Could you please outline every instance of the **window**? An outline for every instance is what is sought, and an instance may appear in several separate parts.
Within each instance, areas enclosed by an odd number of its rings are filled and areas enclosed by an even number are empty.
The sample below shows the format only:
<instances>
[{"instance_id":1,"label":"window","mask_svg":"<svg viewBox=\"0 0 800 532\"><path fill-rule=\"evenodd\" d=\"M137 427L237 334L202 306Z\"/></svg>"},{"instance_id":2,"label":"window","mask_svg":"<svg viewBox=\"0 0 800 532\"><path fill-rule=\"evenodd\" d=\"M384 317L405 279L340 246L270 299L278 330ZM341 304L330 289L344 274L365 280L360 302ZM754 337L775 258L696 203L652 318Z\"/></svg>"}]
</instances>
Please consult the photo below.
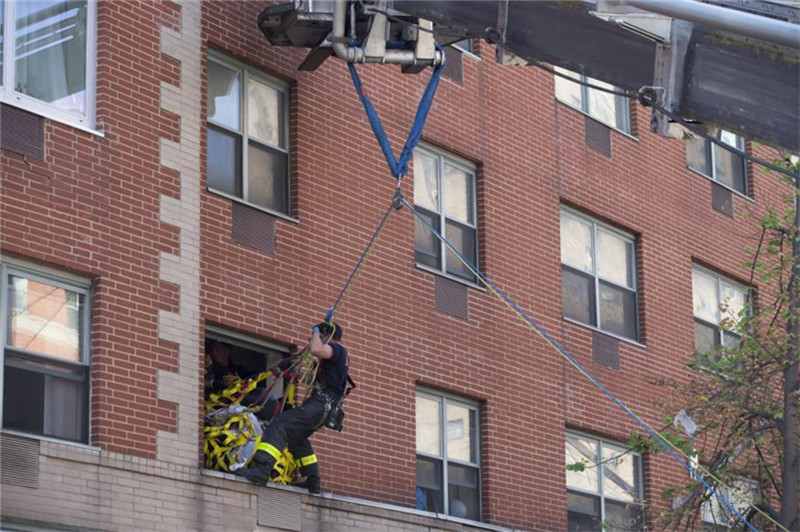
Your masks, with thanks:
<instances>
[{"instance_id":1,"label":"window","mask_svg":"<svg viewBox=\"0 0 800 532\"><path fill-rule=\"evenodd\" d=\"M441 234L472 264L477 266L476 183L475 166L461 159L432 150L418 147L414 153L414 202L417 210L437 232ZM471 282L478 281L467 266L419 220L416 220L415 260L419 264Z\"/></svg>"},{"instance_id":2,"label":"window","mask_svg":"<svg viewBox=\"0 0 800 532\"><path fill-rule=\"evenodd\" d=\"M567 474L568 530L644 530L643 491L641 456L625 447L577 434L567 434L565 450L566 465L582 464L582 472L580 467L568 468Z\"/></svg>"},{"instance_id":3,"label":"window","mask_svg":"<svg viewBox=\"0 0 800 532\"><path fill-rule=\"evenodd\" d=\"M637 294L635 260L635 244L633 236L618 231L567 209L562 209L561 218L562 302L564 317L625 338L638 340Z\"/></svg>"},{"instance_id":4,"label":"window","mask_svg":"<svg viewBox=\"0 0 800 532\"><path fill-rule=\"evenodd\" d=\"M704 139L687 140L686 146L688 167L742 194L747 194L746 166L744 158ZM720 129L714 136L726 144L745 152L744 139L732 133Z\"/></svg>"},{"instance_id":5,"label":"window","mask_svg":"<svg viewBox=\"0 0 800 532\"><path fill-rule=\"evenodd\" d=\"M96 30L95 25L96 0L0 0L0 102L20 107L37 114L83 128L93 128Z\"/></svg>"},{"instance_id":6,"label":"window","mask_svg":"<svg viewBox=\"0 0 800 532\"><path fill-rule=\"evenodd\" d=\"M423 510L477 521L481 519L480 483L478 406L473 403L430 392L417 391L416 398L417 508Z\"/></svg>"},{"instance_id":7,"label":"window","mask_svg":"<svg viewBox=\"0 0 800 532\"><path fill-rule=\"evenodd\" d=\"M289 94L287 85L217 54L211 54L208 63L208 93L207 166L208 188L279 214L290 215L289 156Z\"/></svg>"},{"instance_id":8,"label":"window","mask_svg":"<svg viewBox=\"0 0 800 532\"><path fill-rule=\"evenodd\" d=\"M692 273L693 287L693 300L695 327L695 350L701 353L712 351L718 347L723 346L731 348L737 345L740 337L736 333L736 325L740 318L740 314L747 304L748 296L747 288L742 285L722 277L707 270L695 266Z\"/></svg>"},{"instance_id":9,"label":"window","mask_svg":"<svg viewBox=\"0 0 800 532\"><path fill-rule=\"evenodd\" d=\"M468 38L456 42L452 44L452 46L462 51L467 53L474 54L474 39Z\"/></svg>"},{"instance_id":10,"label":"window","mask_svg":"<svg viewBox=\"0 0 800 532\"><path fill-rule=\"evenodd\" d=\"M79 284L3 264L2 269L2 333L3 397L2 428L87 443L89 439L89 291L88 284Z\"/></svg>"},{"instance_id":11,"label":"window","mask_svg":"<svg viewBox=\"0 0 800 532\"><path fill-rule=\"evenodd\" d=\"M208 326L205 342L206 393L218 392L228 386L228 380L224 378L229 375L244 379L256 376L277 364L289 353L284 349L231 332L217 329ZM282 392L281 382L273 387L272 392L280 396ZM265 387L270 383L264 382Z\"/></svg>"},{"instance_id":12,"label":"window","mask_svg":"<svg viewBox=\"0 0 800 532\"><path fill-rule=\"evenodd\" d=\"M742 525L738 517L712 493L707 492L708 499L704 501L701 508L702 514L702 531L713 532L721 532L731 530ZM723 497L742 515L746 515L749 507L760 498L760 490L757 482L749 479L740 478L731 483L730 488L722 487L717 488L717 492Z\"/></svg>"},{"instance_id":13,"label":"window","mask_svg":"<svg viewBox=\"0 0 800 532\"><path fill-rule=\"evenodd\" d=\"M624 132L630 133L630 112L629 101L627 97L595 89L556 75L555 80L555 95L558 100L585 113L599 121ZM608 89L620 91L620 89L611 85L584 75L575 73L559 67L555 67L556 71L580 82L587 83Z\"/></svg>"}]
</instances>

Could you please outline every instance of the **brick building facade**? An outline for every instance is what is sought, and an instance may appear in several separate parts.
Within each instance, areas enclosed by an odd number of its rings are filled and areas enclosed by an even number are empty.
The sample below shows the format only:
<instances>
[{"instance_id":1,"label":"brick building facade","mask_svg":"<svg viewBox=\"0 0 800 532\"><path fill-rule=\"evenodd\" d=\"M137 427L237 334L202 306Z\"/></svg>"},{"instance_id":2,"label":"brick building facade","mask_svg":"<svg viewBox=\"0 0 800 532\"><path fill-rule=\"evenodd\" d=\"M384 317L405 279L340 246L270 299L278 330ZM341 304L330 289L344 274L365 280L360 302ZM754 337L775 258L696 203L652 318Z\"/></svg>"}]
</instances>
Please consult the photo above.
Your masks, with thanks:
<instances>
[{"instance_id":1,"label":"brick building facade","mask_svg":"<svg viewBox=\"0 0 800 532\"><path fill-rule=\"evenodd\" d=\"M345 432L322 431L313 438L324 476L322 498L291 488L258 488L238 478L202 469L203 350L207 339L226 340L246 354L279 357L306 343L309 330L333 303L396 190L342 62L330 59L314 72L297 71L306 51L271 47L255 25L267 1L88 1L31 22L22 2L6 2L6 32L16 16L16 39L23 39L25 24L58 24L46 17L74 17L85 31L85 83L71 94L78 107L19 85L3 85L2 188L3 342L2 526L66 526L93 529L270 529L320 530L487 529L563 530L583 500L610 515L633 494L646 500L648 517L667 507L660 490L684 480L686 472L665 455L626 458L618 474L634 480L623 494L567 490L564 441L622 447L636 425L491 293L478 285L418 227L406 208L395 213L338 312L358 389L348 402ZM445 193L467 197L425 210L474 249L479 267L630 408L656 427L664 415L652 401L664 391L650 383L654 377L685 378L684 361L694 349L693 275L746 286L742 264L756 229L746 212L760 213L780 192L772 179L748 169L744 186L687 168L687 142L660 138L649 131L650 112L634 102L622 119L618 102L609 128L584 99L558 101L553 75L538 69L500 66L486 42L476 42L472 53L449 53L460 72L443 77L404 194L418 206L431 199L422 190L427 183L449 180ZM395 67L366 66L359 69L395 148L402 144L429 74L402 76ZM571 263L562 235L567 224L593 235L589 271ZM430 501L441 497L439 512L417 509L420 490ZM40 330L68 351L31 343ZM39 318L26 337L16 311ZM256 116L265 97L279 118ZM48 300L53 312L33 309L36 294ZM612 284L598 278L607 259ZM62 421L65 408L79 413Z\"/></svg>"}]
</instances>

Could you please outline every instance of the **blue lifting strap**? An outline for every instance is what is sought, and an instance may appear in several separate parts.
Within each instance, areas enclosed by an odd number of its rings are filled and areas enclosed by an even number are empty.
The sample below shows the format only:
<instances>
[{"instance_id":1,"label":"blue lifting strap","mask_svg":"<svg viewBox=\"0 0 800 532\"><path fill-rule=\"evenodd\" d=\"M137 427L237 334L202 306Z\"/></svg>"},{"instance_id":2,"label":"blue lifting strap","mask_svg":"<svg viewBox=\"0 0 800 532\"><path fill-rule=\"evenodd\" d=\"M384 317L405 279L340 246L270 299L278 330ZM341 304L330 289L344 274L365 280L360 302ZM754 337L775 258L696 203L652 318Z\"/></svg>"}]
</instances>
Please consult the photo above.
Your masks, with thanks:
<instances>
[{"instance_id":1,"label":"blue lifting strap","mask_svg":"<svg viewBox=\"0 0 800 532\"><path fill-rule=\"evenodd\" d=\"M399 160L396 159L378 115L370 100L363 91L361 80L353 64L349 62L348 66L354 85L365 110L373 131L384 154L392 175L399 181L406 175L410 158L412 157L413 151L420 139L428 113L432 105L433 99L443 68L443 64L437 65L432 74L427 87L419 104L413 125L404 146ZM437 43L437 51L442 49ZM386 43L391 45L395 43Z\"/></svg>"}]
</instances>

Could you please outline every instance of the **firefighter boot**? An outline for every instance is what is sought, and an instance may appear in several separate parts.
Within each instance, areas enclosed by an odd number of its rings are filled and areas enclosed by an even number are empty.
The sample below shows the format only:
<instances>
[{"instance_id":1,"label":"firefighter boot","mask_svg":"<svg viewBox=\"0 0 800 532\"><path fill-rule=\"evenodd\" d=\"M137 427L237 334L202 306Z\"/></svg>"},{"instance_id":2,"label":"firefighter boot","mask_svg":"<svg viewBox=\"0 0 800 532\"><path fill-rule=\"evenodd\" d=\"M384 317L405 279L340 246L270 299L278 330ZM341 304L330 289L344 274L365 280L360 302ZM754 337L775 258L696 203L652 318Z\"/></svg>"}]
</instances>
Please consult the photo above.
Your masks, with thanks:
<instances>
[{"instance_id":1,"label":"firefighter boot","mask_svg":"<svg viewBox=\"0 0 800 532\"><path fill-rule=\"evenodd\" d=\"M310 494L319 494L321 491L321 480L319 474L313 474L308 477L304 485L308 490Z\"/></svg>"},{"instance_id":2,"label":"firefighter boot","mask_svg":"<svg viewBox=\"0 0 800 532\"><path fill-rule=\"evenodd\" d=\"M265 486L271 477L277 473L273 470L275 461L270 455L262 451L257 451L253 459L254 466L249 468L243 468L235 471L235 473L246 478L255 484Z\"/></svg>"},{"instance_id":3,"label":"firefighter boot","mask_svg":"<svg viewBox=\"0 0 800 532\"><path fill-rule=\"evenodd\" d=\"M316 460L316 456L312 455L311 454L313 462L306 465L301 465L300 470L300 474L307 479L299 485L308 489L309 493L314 494L319 494L321 490L321 479L319 471L319 466ZM311 461L307 457L305 460ZM304 459L300 459L301 463Z\"/></svg>"}]
</instances>

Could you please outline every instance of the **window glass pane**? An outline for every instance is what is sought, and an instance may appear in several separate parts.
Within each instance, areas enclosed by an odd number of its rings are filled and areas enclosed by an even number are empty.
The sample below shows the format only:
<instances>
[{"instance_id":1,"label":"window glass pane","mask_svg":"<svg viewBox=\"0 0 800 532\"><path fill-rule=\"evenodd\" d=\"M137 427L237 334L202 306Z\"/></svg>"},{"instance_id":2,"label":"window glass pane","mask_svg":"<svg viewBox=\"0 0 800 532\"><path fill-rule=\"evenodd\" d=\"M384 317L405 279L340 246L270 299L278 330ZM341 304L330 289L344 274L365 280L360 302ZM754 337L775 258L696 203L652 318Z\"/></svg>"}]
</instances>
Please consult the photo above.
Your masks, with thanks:
<instances>
[{"instance_id":1,"label":"window glass pane","mask_svg":"<svg viewBox=\"0 0 800 532\"><path fill-rule=\"evenodd\" d=\"M248 202L284 213L288 213L288 172L286 155L262 147L251 141L248 148Z\"/></svg>"},{"instance_id":2,"label":"window glass pane","mask_svg":"<svg viewBox=\"0 0 800 532\"><path fill-rule=\"evenodd\" d=\"M444 202L444 212L446 216L460 220L469 224L474 224L473 193L473 175L449 164L444 164L443 196Z\"/></svg>"},{"instance_id":3,"label":"window glass pane","mask_svg":"<svg viewBox=\"0 0 800 532\"><path fill-rule=\"evenodd\" d=\"M462 406L448 403L446 407L447 417L447 425L446 429L447 439L447 454L448 458L466 462L477 463L476 448L476 425L475 410Z\"/></svg>"},{"instance_id":4,"label":"window glass pane","mask_svg":"<svg viewBox=\"0 0 800 532\"><path fill-rule=\"evenodd\" d=\"M633 503L622 503L609 500L605 500L605 521L607 526L606 530L611 532L620 531L631 531L631 532L644 530L644 520L643 509L640 505Z\"/></svg>"},{"instance_id":5,"label":"window glass pane","mask_svg":"<svg viewBox=\"0 0 800 532\"><path fill-rule=\"evenodd\" d=\"M598 228L597 233L597 269L598 275L605 279L609 280L626 287L633 288L634 284L633 259L633 243L613 234Z\"/></svg>"},{"instance_id":6,"label":"window glass pane","mask_svg":"<svg viewBox=\"0 0 800 532\"><path fill-rule=\"evenodd\" d=\"M3 413L3 427L33 433L42 434L44 429L44 392L45 380L44 375L5 365L4 372L3 398L5 407ZM7 405L15 405L12 409Z\"/></svg>"},{"instance_id":7,"label":"window glass pane","mask_svg":"<svg viewBox=\"0 0 800 532\"><path fill-rule=\"evenodd\" d=\"M702 319L713 324L719 324L718 312L717 289L717 284L716 279L697 270L693 270L693 294L694 316Z\"/></svg>"},{"instance_id":8,"label":"window glass pane","mask_svg":"<svg viewBox=\"0 0 800 532\"><path fill-rule=\"evenodd\" d=\"M603 330L636 340L637 334L636 320L637 322L635 292L612 286L600 281L600 292L599 296L600 318L599 326Z\"/></svg>"},{"instance_id":9,"label":"window glass pane","mask_svg":"<svg viewBox=\"0 0 800 532\"><path fill-rule=\"evenodd\" d=\"M565 449L565 465L583 462L586 466L585 470L581 472L573 471L567 471L567 486L597 493L599 489L597 468L596 465L598 461L596 441L576 435L567 435Z\"/></svg>"},{"instance_id":10,"label":"window glass pane","mask_svg":"<svg viewBox=\"0 0 800 532\"><path fill-rule=\"evenodd\" d=\"M223 192L239 197L242 197L241 186L241 138L235 136L226 132L224 133L209 126L207 138L208 164L207 163L208 187Z\"/></svg>"},{"instance_id":11,"label":"window glass pane","mask_svg":"<svg viewBox=\"0 0 800 532\"><path fill-rule=\"evenodd\" d=\"M722 311L723 319L727 319L731 322L725 325L734 329L734 325L739 322L741 318L740 314L745 307L746 301L746 293L738 287L722 281L721 285Z\"/></svg>"},{"instance_id":12,"label":"window glass pane","mask_svg":"<svg viewBox=\"0 0 800 532\"><path fill-rule=\"evenodd\" d=\"M440 242L431 229L421 221L415 217L415 259L417 263L423 264L437 269L441 269L441 246ZM436 232L440 232L440 217L432 215L419 209L420 215L433 227Z\"/></svg>"},{"instance_id":13,"label":"window glass pane","mask_svg":"<svg viewBox=\"0 0 800 532\"><path fill-rule=\"evenodd\" d=\"M741 340L740 336L736 334L728 332L722 332L722 342L723 346L729 349L737 348Z\"/></svg>"},{"instance_id":14,"label":"window glass pane","mask_svg":"<svg viewBox=\"0 0 800 532\"><path fill-rule=\"evenodd\" d=\"M564 316L590 325L596 325L595 312L595 286L593 278L573 271L567 268L562 268L562 304Z\"/></svg>"},{"instance_id":15,"label":"window glass pane","mask_svg":"<svg viewBox=\"0 0 800 532\"><path fill-rule=\"evenodd\" d=\"M686 140L686 149L687 163L688 167L701 173L708 176L711 176L710 164L708 147L709 143L704 139Z\"/></svg>"},{"instance_id":16,"label":"window glass pane","mask_svg":"<svg viewBox=\"0 0 800 532\"><path fill-rule=\"evenodd\" d=\"M567 495L568 503L568 530L571 532L583 532L587 531L600 532L603 530L601 523L600 501L599 497L586 494L582 494L568 491Z\"/></svg>"},{"instance_id":17,"label":"window glass pane","mask_svg":"<svg viewBox=\"0 0 800 532\"><path fill-rule=\"evenodd\" d=\"M700 353L708 352L714 350L717 344L717 340L718 334L716 329L712 326L695 321L695 350Z\"/></svg>"},{"instance_id":18,"label":"window glass pane","mask_svg":"<svg viewBox=\"0 0 800 532\"><path fill-rule=\"evenodd\" d=\"M729 151L724 148L714 144L712 149L714 150L714 178L718 181L742 193L746 193L745 174L745 169L744 162L742 157ZM738 147L734 139L731 145ZM725 132L723 132L723 141L725 138Z\"/></svg>"},{"instance_id":19,"label":"window glass pane","mask_svg":"<svg viewBox=\"0 0 800 532\"><path fill-rule=\"evenodd\" d=\"M730 483L730 489L718 487L720 495L729 501L738 512L744 514L752 503L760 498L760 490L757 482L744 478L739 478ZM707 492L708 498L701 507L703 524L708 523L723 525L727 527L736 524L738 518L727 506L722 504L714 494Z\"/></svg>"},{"instance_id":20,"label":"window glass pane","mask_svg":"<svg viewBox=\"0 0 800 532\"><path fill-rule=\"evenodd\" d=\"M603 444L603 454L604 496L624 501L636 501L640 498L641 488L639 484L640 457L625 449L608 444Z\"/></svg>"},{"instance_id":21,"label":"window glass pane","mask_svg":"<svg viewBox=\"0 0 800 532\"><path fill-rule=\"evenodd\" d=\"M444 512L443 485L443 474L441 461L417 456L417 472L416 505L417 509L440 513Z\"/></svg>"},{"instance_id":22,"label":"window glass pane","mask_svg":"<svg viewBox=\"0 0 800 532\"><path fill-rule=\"evenodd\" d=\"M83 429L86 424L84 402L86 398L86 390L84 382L62 379L50 376L45 376L44 423L44 434L51 435L71 440L83 440Z\"/></svg>"},{"instance_id":23,"label":"window glass pane","mask_svg":"<svg viewBox=\"0 0 800 532\"><path fill-rule=\"evenodd\" d=\"M582 89L580 85L560 76L554 76L555 86L555 94L557 99L567 104L579 109L583 109L582 98ZM575 73L556 66L555 70L560 73L576 79L580 79L579 75Z\"/></svg>"},{"instance_id":24,"label":"window glass pane","mask_svg":"<svg viewBox=\"0 0 800 532\"><path fill-rule=\"evenodd\" d=\"M270 86L250 78L248 85L248 105L247 109L248 119L248 134L253 137L271 145L285 148L284 136L282 133L284 101L284 93Z\"/></svg>"},{"instance_id":25,"label":"window glass pane","mask_svg":"<svg viewBox=\"0 0 800 532\"><path fill-rule=\"evenodd\" d=\"M14 405L13 409L6 407L3 412L3 427L82 442L88 441L88 389L87 366L65 366L41 359L35 361L14 356L7 353L5 363L3 396L5 405Z\"/></svg>"},{"instance_id":26,"label":"window glass pane","mask_svg":"<svg viewBox=\"0 0 800 532\"><path fill-rule=\"evenodd\" d=\"M438 178L437 159L415 150L414 155L414 205L434 211L439 211L438 192Z\"/></svg>"},{"instance_id":27,"label":"window glass pane","mask_svg":"<svg viewBox=\"0 0 800 532\"><path fill-rule=\"evenodd\" d=\"M416 395L416 448L417 452L438 456L442 455L441 451L440 434L441 429L440 406L440 401L426 397Z\"/></svg>"},{"instance_id":28,"label":"window glass pane","mask_svg":"<svg viewBox=\"0 0 800 532\"><path fill-rule=\"evenodd\" d=\"M588 90L588 113L599 120L614 127L618 127L622 125L617 119L619 111L617 107L617 98L614 94L590 88ZM604 82L592 78L586 77L587 82L611 90L617 90L614 86Z\"/></svg>"},{"instance_id":29,"label":"window glass pane","mask_svg":"<svg viewBox=\"0 0 800 532\"><path fill-rule=\"evenodd\" d=\"M591 224L573 217L561 214L561 259L563 263L587 272L593 272L592 241L592 228Z\"/></svg>"},{"instance_id":30,"label":"window glass pane","mask_svg":"<svg viewBox=\"0 0 800 532\"><path fill-rule=\"evenodd\" d=\"M471 263L475 266L476 260L476 255L475 230L471 228L462 226L449 221L446 221L445 238ZM469 269L454 252L447 248L446 253L446 258L447 272L465 279L474 280L474 276Z\"/></svg>"},{"instance_id":31,"label":"window glass pane","mask_svg":"<svg viewBox=\"0 0 800 532\"><path fill-rule=\"evenodd\" d=\"M16 10L15 77L14 87L17 91L53 105L62 110L86 114L86 39L89 29L87 25L87 0L38 0L15 3Z\"/></svg>"},{"instance_id":32,"label":"window glass pane","mask_svg":"<svg viewBox=\"0 0 800 532\"><path fill-rule=\"evenodd\" d=\"M83 295L40 281L10 276L9 289L9 300L12 304L9 319L9 333L7 341L10 346L71 361L81 361L81 322L84 317L84 306Z\"/></svg>"},{"instance_id":33,"label":"window glass pane","mask_svg":"<svg viewBox=\"0 0 800 532\"><path fill-rule=\"evenodd\" d=\"M452 44L452 46L456 47L464 51L472 53L473 51L473 39L464 39L459 41Z\"/></svg>"},{"instance_id":34,"label":"window glass pane","mask_svg":"<svg viewBox=\"0 0 800 532\"><path fill-rule=\"evenodd\" d=\"M480 520L479 479L479 473L477 468L466 466L458 465L450 463L448 466L448 498L449 514L455 517L476 520Z\"/></svg>"},{"instance_id":35,"label":"window glass pane","mask_svg":"<svg viewBox=\"0 0 800 532\"><path fill-rule=\"evenodd\" d=\"M241 132L240 121L241 114L240 101L240 73L212 61L208 61L208 120Z\"/></svg>"}]
</instances>

